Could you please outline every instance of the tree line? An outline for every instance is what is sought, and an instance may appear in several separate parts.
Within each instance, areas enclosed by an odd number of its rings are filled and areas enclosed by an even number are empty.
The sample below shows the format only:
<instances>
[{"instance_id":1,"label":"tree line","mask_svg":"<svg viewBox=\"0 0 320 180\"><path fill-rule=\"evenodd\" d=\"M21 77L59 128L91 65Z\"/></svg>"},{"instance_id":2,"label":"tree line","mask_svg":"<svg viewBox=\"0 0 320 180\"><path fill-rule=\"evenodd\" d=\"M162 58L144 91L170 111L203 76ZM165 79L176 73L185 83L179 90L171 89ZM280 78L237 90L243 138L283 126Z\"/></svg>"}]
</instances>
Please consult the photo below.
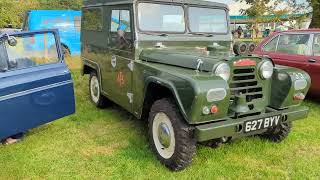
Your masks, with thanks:
<instances>
[{"instance_id":1,"label":"tree line","mask_svg":"<svg viewBox=\"0 0 320 180\"><path fill-rule=\"evenodd\" d=\"M249 5L250 5L250 8L241 10L242 14L248 15L250 17L257 20L262 15L274 15L277 17L279 17L285 14L296 13L307 13L312 12L312 20L310 26L310 28L320 28L320 0L306 0L305 4L300 2L302 1L294 0L236 0L234 1L244 2ZM286 9L280 9L277 7L283 6L284 3L286 3L287 7Z\"/></svg>"},{"instance_id":2,"label":"tree line","mask_svg":"<svg viewBox=\"0 0 320 180\"><path fill-rule=\"evenodd\" d=\"M0 0L0 28L12 27L13 28L21 28L27 11L35 9L67 9L78 10L81 8L82 4L82 0Z\"/></svg>"}]
</instances>

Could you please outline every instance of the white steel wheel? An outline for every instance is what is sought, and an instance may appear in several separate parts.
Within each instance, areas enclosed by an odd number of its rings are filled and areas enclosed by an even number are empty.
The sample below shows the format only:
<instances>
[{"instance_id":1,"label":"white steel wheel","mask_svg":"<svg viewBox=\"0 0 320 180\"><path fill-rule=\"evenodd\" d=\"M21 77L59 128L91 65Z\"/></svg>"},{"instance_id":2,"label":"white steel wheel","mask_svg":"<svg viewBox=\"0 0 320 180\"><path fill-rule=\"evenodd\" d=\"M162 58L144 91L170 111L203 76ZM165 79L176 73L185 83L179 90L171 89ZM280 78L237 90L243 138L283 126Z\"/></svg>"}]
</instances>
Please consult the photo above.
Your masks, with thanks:
<instances>
[{"instance_id":1,"label":"white steel wheel","mask_svg":"<svg viewBox=\"0 0 320 180\"><path fill-rule=\"evenodd\" d=\"M90 92L92 101L96 104L98 104L100 96L100 88L99 81L97 77L98 76L91 76L90 85Z\"/></svg>"},{"instance_id":2,"label":"white steel wheel","mask_svg":"<svg viewBox=\"0 0 320 180\"><path fill-rule=\"evenodd\" d=\"M155 101L149 113L149 121L148 119L149 127L148 134L149 138L150 146L159 161L171 170L176 171L183 170L192 162L192 158L195 152L196 148L196 139L194 138L193 131L192 127L187 124L182 116L181 117L180 111L173 99L169 98L165 98Z\"/></svg>"},{"instance_id":3,"label":"white steel wheel","mask_svg":"<svg viewBox=\"0 0 320 180\"><path fill-rule=\"evenodd\" d=\"M161 112L155 115L153 122L152 128L153 140L156 148L160 156L161 156L165 159L168 159L172 157L175 151L175 136L174 129L171 122L169 118L165 113Z\"/></svg>"},{"instance_id":4,"label":"white steel wheel","mask_svg":"<svg viewBox=\"0 0 320 180\"><path fill-rule=\"evenodd\" d=\"M92 72L90 76L89 87L89 93L92 101L95 105L96 107L100 108L104 108L106 105L108 101L107 100L101 93L101 89L99 79L96 73L97 72Z\"/></svg>"}]
</instances>

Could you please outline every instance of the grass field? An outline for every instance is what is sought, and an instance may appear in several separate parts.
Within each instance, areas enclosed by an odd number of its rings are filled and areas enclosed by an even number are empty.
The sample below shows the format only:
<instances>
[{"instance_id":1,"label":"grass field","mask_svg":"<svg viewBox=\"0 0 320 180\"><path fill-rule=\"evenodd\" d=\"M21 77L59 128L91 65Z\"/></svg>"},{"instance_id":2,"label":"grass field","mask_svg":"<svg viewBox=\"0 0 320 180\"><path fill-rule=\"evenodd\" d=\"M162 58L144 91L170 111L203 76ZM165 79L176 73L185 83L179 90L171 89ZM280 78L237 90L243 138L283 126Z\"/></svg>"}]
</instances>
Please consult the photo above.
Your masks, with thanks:
<instances>
[{"instance_id":1,"label":"grass field","mask_svg":"<svg viewBox=\"0 0 320 180\"><path fill-rule=\"evenodd\" d=\"M192 165L184 171L175 173L169 171L160 164L149 149L146 134L147 130L146 123L138 120L114 104L105 110L100 110L94 107L89 100L88 91L88 77L80 76L79 59L74 59L68 63L72 67L76 96L77 113L73 115L35 129L31 130L21 143L9 146L0 146L0 179L111 179L189 179L288 179L320 179L320 125L319 121L320 103L307 101L305 104L311 107L311 112L309 118L302 121L295 122L292 134L282 144L274 144L254 137L237 140L225 145L218 149L211 149L203 146L199 146Z\"/></svg>"}]
</instances>

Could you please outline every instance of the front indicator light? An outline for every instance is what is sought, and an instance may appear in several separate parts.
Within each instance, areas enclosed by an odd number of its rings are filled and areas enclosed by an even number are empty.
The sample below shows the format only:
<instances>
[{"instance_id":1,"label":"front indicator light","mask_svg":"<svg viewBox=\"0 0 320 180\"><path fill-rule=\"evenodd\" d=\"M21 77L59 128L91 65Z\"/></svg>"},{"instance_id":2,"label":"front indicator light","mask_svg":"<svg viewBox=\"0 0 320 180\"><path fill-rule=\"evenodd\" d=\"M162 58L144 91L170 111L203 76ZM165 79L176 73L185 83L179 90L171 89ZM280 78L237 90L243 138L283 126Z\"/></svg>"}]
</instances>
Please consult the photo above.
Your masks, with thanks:
<instances>
[{"instance_id":1,"label":"front indicator light","mask_svg":"<svg viewBox=\"0 0 320 180\"><path fill-rule=\"evenodd\" d=\"M218 113L219 111L218 107L215 105L211 107L211 113L214 114Z\"/></svg>"},{"instance_id":2,"label":"front indicator light","mask_svg":"<svg viewBox=\"0 0 320 180\"><path fill-rule=\"evenodd\" d=\"M219 108L215 105L214 104L211 108L206 106L203 108L202 112L204 115L215 114L219 112Z\"/></svg>"},{"instance_id":3,"label":"front indicator light","mask_svg":"<svg viewBox=\"0 0 320 180\"><path fill-rule=\"evenodd\" d=\"M206 106L206 107L203 108L203 114L205 115L209 115L210 113L210 108Z\"/></svg>"},{"instance_id":4,"label":"front indicator light","mask_svg":"<svg viewBox=\"0 0 320 180\"><path fill-rule=\"evenodd\" d=\"M297 101L301 101L305 99L305 95L302 93L297 93L299 94L295 94L293 99Z\"/></svg>"}]
</instances>

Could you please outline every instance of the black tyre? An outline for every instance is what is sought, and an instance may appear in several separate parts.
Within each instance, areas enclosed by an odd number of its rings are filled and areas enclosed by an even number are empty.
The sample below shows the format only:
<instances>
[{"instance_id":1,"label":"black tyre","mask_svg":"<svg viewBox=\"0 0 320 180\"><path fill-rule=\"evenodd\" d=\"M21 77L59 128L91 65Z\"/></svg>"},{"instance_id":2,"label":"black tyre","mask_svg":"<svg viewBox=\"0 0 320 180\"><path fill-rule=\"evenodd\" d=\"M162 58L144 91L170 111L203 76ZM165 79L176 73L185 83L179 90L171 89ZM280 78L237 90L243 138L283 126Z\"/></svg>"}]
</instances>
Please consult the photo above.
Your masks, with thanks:
<instances>
[{"instance_id":1,"label":"black tyre","mask_svg":"<svg viewBox=\"0 0 320 180\"><path fill-rule=\"evenodd\" d=\"M101 90L99 78L96 72L92 71L90 75L89 86L89 91L91 99L92 102L99 108L103 108L105 107L107 103L107 99L101 94Z\"/></svg>"},{"instance_id":2,"label":"black tyre","mask_svg":"<svg viewBox=\"0 0 320 180\"><path fill-rule=\"evenodd\" d=\"M278 126L269 130L269 131L264 134L260 135L261 138L269 140L269 141L278 143L281 142L287 138L291 131L292 127L292 123L290 122L283 122Z\"/></svg>"},{"instance_id":3,"label":"black tyre","mask_svg":"<svg viewBox=\"0 0 320 180\"><path fill-rule=\"evenodd\" d=\"M151 148L154 152L161 163L171 170L176 171L182 170L186 168L192 161L193 156L196 150L196 140L194 137L192 128L185 123L183 118L180 113L178 108L174 102L170 99L165 98L157 101L152 106L149 116L149 139Z\"/></svg>"},{"instance_id":4,"label":"black tyre","mask_svg":"<svg viewBox=\"0 0 320 180\"><path fill-rule=\"evenodd\" d=\"M222 139L214 139L212 140L206 141L201 143L202 145L212 148L216 149L214 148L219 148L223 143Z\"/></svg>"},{"instance_id":5,"label":"black tyre","mask_svg":"<svg viewBox=\"0 0 320 180\"><path fill-rule=\"evenodd\" d=\"M200 143L203 145L211 148L218 148L223 144L225 144L231 142L232 138L232 137L224 137L222 138L214 139Z\"/></svg>"}]
</instances>

